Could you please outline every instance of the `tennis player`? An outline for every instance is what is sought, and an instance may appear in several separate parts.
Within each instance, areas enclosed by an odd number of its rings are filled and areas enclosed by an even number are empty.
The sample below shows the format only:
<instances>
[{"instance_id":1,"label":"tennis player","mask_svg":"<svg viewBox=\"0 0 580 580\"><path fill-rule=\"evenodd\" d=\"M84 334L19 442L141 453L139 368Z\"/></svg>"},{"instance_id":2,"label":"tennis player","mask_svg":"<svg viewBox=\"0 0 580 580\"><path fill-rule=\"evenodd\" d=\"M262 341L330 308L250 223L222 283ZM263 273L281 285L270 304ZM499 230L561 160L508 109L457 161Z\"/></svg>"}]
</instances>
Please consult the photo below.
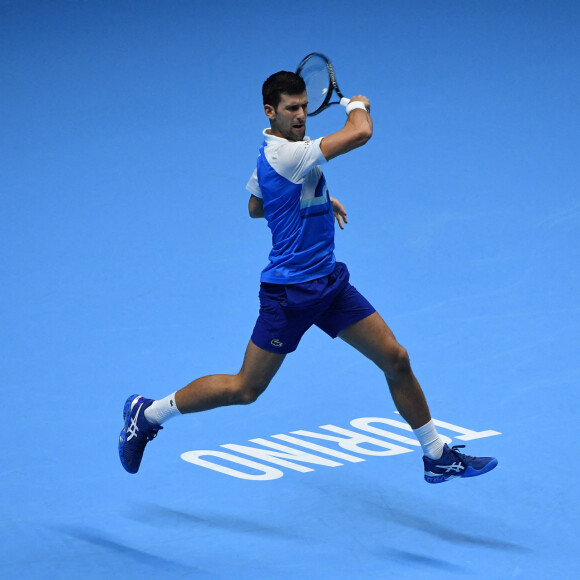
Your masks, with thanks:
<instances>
[{"instance_id":1,"label":"tennis player","mask_svg":"<svg viewBox=\"0 0 580 580\"><path fill-rule=\"evenodd\" d=\"M252 403L264 392L284 361L285 356L296 349L303 335L313 324L333 338L339 337L375 363L385 375L396 408L413 430L423 449L424 477L428 483L440 483L458 477L472 477L486 473L498 464L494 457L475 458L460 453L457 446L450 449L436 431L424 394L412 371L407 351L398 343L390 329L373 307L350 283L347 265L336 261L334 253L335 219L342 230L347 222L347 214L342 204L330 196L321 165L366 144L373 132L369 100L363 96L355 96L346 108L347 118L344 127L336 133L313 141L305 136L308 102L304 80L294 73L282 71L269 77L263 85L263 106L271 127L263 131L264 139L255 169L248 183L250 217L265 217L272 234L272 246L268 264L261 274L259 315L246 350L241 370L235 375L214 375L198 378L180 390L157 401L133 394L126 400L124 408L124 426L120 435L119 452L122 465L131 474L139 470L146 444L154 438L167 420L178 415L203 411L222 406Z\"/></svg>"}]
</instances>

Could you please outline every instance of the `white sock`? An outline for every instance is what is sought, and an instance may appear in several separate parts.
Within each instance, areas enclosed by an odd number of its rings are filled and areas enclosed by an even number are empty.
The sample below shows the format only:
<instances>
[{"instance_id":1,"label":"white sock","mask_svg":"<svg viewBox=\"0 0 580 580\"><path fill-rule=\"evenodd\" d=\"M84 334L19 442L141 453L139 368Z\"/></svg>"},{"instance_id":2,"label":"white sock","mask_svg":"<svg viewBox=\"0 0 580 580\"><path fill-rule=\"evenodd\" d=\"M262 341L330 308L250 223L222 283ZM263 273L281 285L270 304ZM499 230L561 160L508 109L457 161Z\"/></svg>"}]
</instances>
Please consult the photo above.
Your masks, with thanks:
<instances>
[{"instance_id":1,"label":"white sock","mask_svg":"<svg viewBox=\"0 0 580 580\"><path fill-rule=\"evenodd\" d=\"M437 432L432 419L428 423L421 427L413 430L423 450L424 455L435 460L440 459L443 453L444 441Z\"/></svg>"},{"instance_id":2,"label":"white sock","mask_svg":"<svg viewBox=\"0 0 580 580\"><path fill-rule=\"evenodd\" d=\"M175 400L175 393L174 393L162 399L154 401L144 412L146 419L152 423L159 425L161 425L171 418L181 414L176 405Z\"/></svg>"}]
</instances>

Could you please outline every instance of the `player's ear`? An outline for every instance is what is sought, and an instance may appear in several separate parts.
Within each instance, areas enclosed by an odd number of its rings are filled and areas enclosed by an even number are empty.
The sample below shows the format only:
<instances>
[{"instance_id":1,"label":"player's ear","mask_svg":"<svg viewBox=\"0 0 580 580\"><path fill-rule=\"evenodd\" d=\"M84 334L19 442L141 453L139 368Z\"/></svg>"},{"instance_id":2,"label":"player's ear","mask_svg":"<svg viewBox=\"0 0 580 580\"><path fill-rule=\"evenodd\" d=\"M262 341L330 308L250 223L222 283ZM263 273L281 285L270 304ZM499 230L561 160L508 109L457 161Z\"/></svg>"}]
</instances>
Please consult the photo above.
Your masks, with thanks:
<instances>
[{"instance_id":1,"label":"player's ear","mask_svg":"<svg viewBox=\"0 0 580 580\"><path fill-rule=\"evenodd\" d=\"M271 120L275 118L276 116L276 112L274 107L268 104L264 104L264 111L266 116Z\"/></svg>"}]
</instances>

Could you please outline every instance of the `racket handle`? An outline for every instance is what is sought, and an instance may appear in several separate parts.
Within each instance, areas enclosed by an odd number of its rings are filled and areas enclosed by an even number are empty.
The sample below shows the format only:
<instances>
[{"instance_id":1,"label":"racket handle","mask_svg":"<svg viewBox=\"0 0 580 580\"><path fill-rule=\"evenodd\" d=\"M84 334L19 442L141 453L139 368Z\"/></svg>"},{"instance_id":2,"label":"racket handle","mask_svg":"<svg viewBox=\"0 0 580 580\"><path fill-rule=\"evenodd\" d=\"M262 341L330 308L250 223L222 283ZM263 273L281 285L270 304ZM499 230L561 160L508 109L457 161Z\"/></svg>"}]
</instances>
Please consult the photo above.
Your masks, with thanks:
<instances>
[{"instance_id":1,"label":"racket handle","mask_svg":"<svg viewBox=\"0 0 580 580\"><path fill-rule=\"evenodd\" d=\"M350 99L345 97L342 97L340 101L340 104L345 107L350 103Z\"/></svg>"}]
</instances>

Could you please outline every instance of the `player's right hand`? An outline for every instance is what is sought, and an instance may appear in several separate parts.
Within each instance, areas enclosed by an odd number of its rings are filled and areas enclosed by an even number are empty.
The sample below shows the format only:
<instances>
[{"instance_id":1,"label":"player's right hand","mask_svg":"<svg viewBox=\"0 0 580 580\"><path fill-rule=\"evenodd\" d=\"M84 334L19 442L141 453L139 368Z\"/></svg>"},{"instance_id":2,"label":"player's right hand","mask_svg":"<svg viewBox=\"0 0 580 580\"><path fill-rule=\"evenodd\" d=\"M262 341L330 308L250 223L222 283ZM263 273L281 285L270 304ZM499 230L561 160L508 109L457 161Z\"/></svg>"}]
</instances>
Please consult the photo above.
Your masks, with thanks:
<instances>
[{"instance_id":1,"label":"player's right hand","mask_svg":"<svg viewBox=\"0 0 580 580\"><path fill-rule=\"evenodd\" d=\"M370 100L366 97L362 95L356 95L351 98L351 101L362 101L366 108L370 113L370 108L371 108L370 104Z\"/></svg>"}]
</instances>

